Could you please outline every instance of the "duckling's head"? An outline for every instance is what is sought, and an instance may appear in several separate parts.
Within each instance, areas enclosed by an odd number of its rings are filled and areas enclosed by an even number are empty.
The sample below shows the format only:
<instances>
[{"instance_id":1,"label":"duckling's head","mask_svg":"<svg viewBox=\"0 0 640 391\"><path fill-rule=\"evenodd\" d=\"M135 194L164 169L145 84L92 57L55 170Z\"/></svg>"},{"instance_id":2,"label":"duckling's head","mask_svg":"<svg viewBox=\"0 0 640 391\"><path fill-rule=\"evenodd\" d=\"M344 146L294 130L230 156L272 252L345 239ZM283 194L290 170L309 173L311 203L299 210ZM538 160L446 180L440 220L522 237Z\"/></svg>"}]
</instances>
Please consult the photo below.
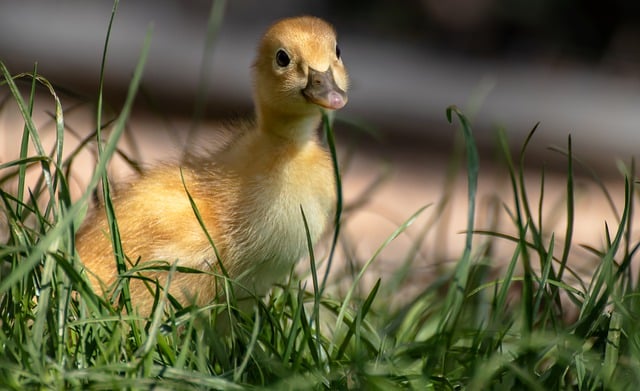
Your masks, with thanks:
<instances>
[{"instance_id":1,"label":"duckling's head","mask_svg":"<svg viewBox=\"0 0 640 391\"><path fill-rule=\"evenodd\" d=\"M280 20L269 28L260 42L254 66L254 78L255 98L259 117L268 113L272 115L299 116L319 115L321 108L327 110L336 110L342 108L347 102L348 75L342 61L334 29L326 22L316 17L304 16Z\"/></svg>"}]
</instances>

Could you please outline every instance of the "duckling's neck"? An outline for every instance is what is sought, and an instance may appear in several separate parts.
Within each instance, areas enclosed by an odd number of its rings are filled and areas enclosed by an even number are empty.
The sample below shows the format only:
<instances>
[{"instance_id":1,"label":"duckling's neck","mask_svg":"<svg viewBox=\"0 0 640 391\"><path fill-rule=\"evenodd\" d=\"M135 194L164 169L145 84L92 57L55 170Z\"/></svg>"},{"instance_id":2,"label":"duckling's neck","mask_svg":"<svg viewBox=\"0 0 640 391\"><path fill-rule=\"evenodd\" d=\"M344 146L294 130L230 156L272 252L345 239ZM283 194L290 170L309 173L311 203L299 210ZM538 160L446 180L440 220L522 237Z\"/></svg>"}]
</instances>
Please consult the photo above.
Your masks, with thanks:
<instances>
[{"instance_id":1,"label":"duckling's neck","mask_svg":"<svg viewBox=\"0 0 640 391\"><path fill-rule=\"evenodd\" d=\"M319 109L317 113L309 113L303 114L276 113L269 111L259 111L257 114L257 124L258 128L266 136L271 136L284 142L301 145L306 143L315 138L315 132L319 127L321 120L321 114Z\"/></svg>"}]
</instances>

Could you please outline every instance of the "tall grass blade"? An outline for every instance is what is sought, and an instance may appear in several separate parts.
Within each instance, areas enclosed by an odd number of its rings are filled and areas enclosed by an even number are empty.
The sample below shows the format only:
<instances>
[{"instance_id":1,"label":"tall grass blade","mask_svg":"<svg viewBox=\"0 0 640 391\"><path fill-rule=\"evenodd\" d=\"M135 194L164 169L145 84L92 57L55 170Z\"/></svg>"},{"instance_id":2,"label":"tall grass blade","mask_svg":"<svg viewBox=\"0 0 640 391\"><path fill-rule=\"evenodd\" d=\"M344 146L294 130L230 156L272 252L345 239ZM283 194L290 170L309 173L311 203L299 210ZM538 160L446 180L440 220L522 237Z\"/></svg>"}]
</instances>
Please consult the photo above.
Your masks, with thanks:
<instances>
[{"instance_id":1,"label":"tall grass blade","mask_svg":"<svg viewBox=\"0 0 640 391\"><path fill-rule=\"evenodd\" d=\"M185 193L187 196L191 207L197 220L214 252L217 262L219 263L224 275L228 277L228 275L224 266L220 255L212 237L210 236L209 231L201 215L198 207L189 190L185 181L184 174L182 169L180 169L181 180Z\"/></svg>"},{"instance_id":2,"label":"tall grass blade","mask_svg":"<svg viewBox=\"0 0 640 391\"><path fill-rule=\"evenodd\" d=\"M247 349L241 362L239 366L234 370L234 374L233 378L235 382L239 381L243 375L251 357L252 353L256 346L260 329L260 313L256 307L254 314L253 327L250 340L248 344Z\"/></svg>"},{"instance_id":3,"label":"tall grass blade","mask_svg":"<svg viewBox=\"0 0 640 391\"><path fill-rule=\"evenodd\" d=\"M529 226L529 221L523 215L523 204L527 200L521 200L520 191L524 190L518 186L518 181L516 178L516 170L511 155L504 131L499 132L499 141L509 174L514 201L514 209L511 215L518 230L517 242L523 265L522 304L523 329L525 333L531 332L533 325L533 281L530 257L528 249L536 249L536 243L528 244L526 239ZM537 128L537 124L529 133L522 149L521 153L524 153L526 146L531 139ZM521 157L521 164L523 162Z\"/></svg>"},{"instance_id":4,"label":"tall grass blade","mask_svg":"<svg viewBox=\"0 0 640 391\"><path fill-rule=\"evenodd\" d=\"M473 232L474 228L477 185L478 181L479 159L477 149L472 134L470 125L466 118L458 108L454 106L450 106L447 110L447 118L450 123L452 122L452 115L456 114L460 122L465 141L467 158L468 190L467 228L464 251L462 257L458 263L453 278L452 287L450 288L445 301L445 312L439 322L438 329L441 333L453 330L461 313L466 294L467 282L469 278L469 272L471 264L471 256Z\"/></svg>"},{"instance_id":5,"label":"tall grass blade","mask_svg":"<svg viewBox=\"0 0 640 391\"><path fill-rule=\"evenodd\" d=\"M17 196L18 203L16 209L16 215L21 216L22 214L22 206L24 199L24 191L27 167L24 163L19 166ZM22 139L20 149L20 159L27 159L29 140L29 131L25 122L23 130ZM33 103L35 95L37 68L37 62L34 66L31 87L30 94L29 117L31 117L33 112Z\"/></svg>"},{"instance_id":6,"label":"tall grass blade","mask_svg":"<svg viewBox=\"0 0 640 391\"><path fill-rule=\"evenodd\" d=\"M567 145L568 143L567 170L567 186L566 190L567 194L566 205L567 212L565 237L564 242L565 242L558 272L556 278L560 281L564 274L570 253L573 235L575 210L574 191L574 181L572 143L571 137L569 134ZM557 290L554 294L557 294Z\"/></svg>"},{"instance_id":7,"label":"tall grass blade","mask_svg":"<svg viewBox=\"0 0 640 391\"><path fill-rule=\"evenodd\" d=\"M377 249L371 257L365 263L354 279L340 307L335 324L335 329L337 330L343 322L348 307L360 281L372 263L387 246L409 227L428 206L429 205L422 207L411 216L392 233ZM335 338L329 348L329 354L331 354L335 343Z\"/></svg>"},{"instance_id":8,"label":"tall grass blade","mask_svg":"<svg viewBox=\"0 0 640 391\"><path fill-rule=\"evenodd\" d=\"M119 275L125 274L127 270L126 260L121 241L120 233L111 196L108 176L105 172L101 179L102 189L104 204L104 209L111 239L114 257L114 261ZM106 60L113 22L118 8L119 1L115 0L108 26L104 46L100 72L98 96L96 119L96 141L99 159L103 158L102 136L101 132L102 126L102 113L103 109L102 105L105 69L106 69ZM128 278L122 281L122 288L121 299L128 314L133 314ZM133 330L136 341L138 344L142 341L137 329L134 326ZM122 132L124 131L126 120L116 124L116 126L122 126ZM121 116L124 114L127 108L122 109Z\"/></svg>"},{"instance_id":9,"label":"tall grass blade","mask_svg":"<svg viewBox=\"0 0 640 391\"><path fill-rule=\"evenodd\" d=\"M320 312L321 292L319 291L319 287L317 275L317 271L315 259L315 255L313 249L313 244L310 233L307 219L301 204L300 207L301 213L304 225L307 242L307 246L309 254L312 280L314 291L313 295L314 299L312 317L309 321L309 325L311 328L315 324L315 329L316 333L315 342L319 344L320 338ZM301 301L298 301L298 305L302 306ZM320 350L317 347L316 350Z\"/></svg>"},{"instance_id":10,"label":"tall grass blade","mask_svg":"<svg viewBox=\"0 0 640 391\"><path fill-rule=\"evenodd\" d=\"M20 111L23 119L25 123L25 127L28 131L37 154L41 156L47 156L46 152L43 147L38 132L31 116L30 110L29 106L33 104L28 105L25 103L19 90L13 78L6 67L4 62L0 61L0 74L3 76ZM54 199L55 197L54 188L49 164L50 160L42 160L41 164L44 181L49 191L49 199ZM32 95L29 99L33 99Z\"/></svg>"},{"instance_id":11,"label":"tall grass blade","mask_svg":"<svg viewBox=\"0 0 640 391\"><path fill-rule=\"evenodd\" d=\"M331 156L333 165L336 189L336 207L334 221L334 228L333 237L327 262L326 270L323 277L319 292L320 296L324 292L325 288L331 268L340 232L341 219L343 206L343 201L342 182L335 143L335 138L332 125L328 114L324 111L322 111L322 121L325 135Z\"/></svg>"},{"instance_id":12,"label":"tall grass blade","mask_svg":"<svg viewBox=\"0 0 640 391\"><path fill-rule=\"evenodd\" d=\"M592 322L595 321L594 317L598 317L606 304L613 288L614 268L614 258L625 234L626 222L630 215L632 191L631 185L628 178L625 178L625 202L620 224L613 240L609 243L608 248L602 259L597 271L594 275L592 283L584 303L580 310L579 321L576 329L576 333L582 336L586 336Z\"/></svg>"},{"instance_id":13,"label":"tall grass blade","mask_svg":"<svg viewBox=\"0 0 640 391\"><path fill-rule=\"evenodd\" d=\"M338 349L338 350L334 358L336 360L341 360L353 335L357 336L362 328L362 323L371 307L380 287L381 279L378 279L368 295L360 307L354 320L348 329L347 333Z\"/></svg>"}]
</instances>

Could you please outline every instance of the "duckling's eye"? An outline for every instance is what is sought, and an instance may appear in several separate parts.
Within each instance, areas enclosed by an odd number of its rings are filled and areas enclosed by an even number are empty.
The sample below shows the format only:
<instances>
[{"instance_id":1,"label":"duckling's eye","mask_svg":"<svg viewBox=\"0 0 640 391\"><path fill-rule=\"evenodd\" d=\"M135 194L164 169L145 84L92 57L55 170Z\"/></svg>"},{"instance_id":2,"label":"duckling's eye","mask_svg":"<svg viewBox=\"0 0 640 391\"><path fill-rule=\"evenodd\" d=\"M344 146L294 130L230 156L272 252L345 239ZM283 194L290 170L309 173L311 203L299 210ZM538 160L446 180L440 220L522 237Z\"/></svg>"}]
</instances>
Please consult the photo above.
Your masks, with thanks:
<instances>
[{"instance_id":1,"label":"duckling's eye","mask_svg":"<svg viewBox=\"0 0 640 391\"><path fill-rule=\"evenodd\" d=\"M340 59L341 55L341 51L339 46L336 43L336 55L337 59Z\"/></svg>"},{"instance_id":2,"label":"duckling's eye","mask_svg":"<svg viewBox=\"0 0 640 391\"><path fill-rule=\"evenodd\" d=\"M276 63L281 67L285 67L289 65L290 63L290 59L289 55L283 50L281 49L277 51L276 56Z\"/></svg>"}]
</instances>

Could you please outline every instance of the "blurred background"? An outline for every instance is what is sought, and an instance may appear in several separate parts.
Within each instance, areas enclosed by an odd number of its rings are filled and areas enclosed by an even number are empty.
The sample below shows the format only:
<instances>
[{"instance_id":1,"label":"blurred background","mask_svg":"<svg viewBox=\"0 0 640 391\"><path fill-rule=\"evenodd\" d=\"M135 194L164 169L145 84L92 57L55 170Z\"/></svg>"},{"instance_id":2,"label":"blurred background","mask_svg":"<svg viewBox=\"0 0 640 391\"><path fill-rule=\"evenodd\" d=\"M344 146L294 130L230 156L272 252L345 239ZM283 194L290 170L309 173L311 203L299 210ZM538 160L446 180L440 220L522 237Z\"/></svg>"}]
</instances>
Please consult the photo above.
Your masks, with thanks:
<instances>
[{"instance_id":1,"label":"blurred background","mask_svg":"<svg viewBox=\"0 0 640 391\"><path fill-rule=\"evenodd\" d=\"M115 96L126 89L148 26L153 25L153 41L149 65L145 73L145 89L162 104L162 109L189 114L202 79L201 64L210 65L205 81L211 115L228 114L230 108L242 112L251 111L249 68L257 39L268 25L280 17L309 13L326 18L336 26L353 82L350 105L345 114L360 118L395 138L420 137L439 144L452 135L444 129L444 109L452 103L473 112L479 138L491 142L490 129L504 125L516 143L540 120L540 144L558 143L564 146L567 133L573 134L585 157L611 164L612 156L627 159L638 150L638 109L640 105L640 3L630 0L605 2L572 0L525 1L519 0L405 0L400 2L388 0L322 1L276 0L266 3L248 0L218 2L225 14L210 57L203 58L211 1L121 1L114 24L107 64L107 92ZM12 73L30 71L37 60L40 73L58 84L90 94L95 93L107 24L113 4L109 1L87 2L78 0L44 1L3 2L0 17L0 56Z\"/></svg>"},{"instance_id":2,"label":"blurred background","mask_svg":"<svg viewBox=\"0 0 640 391\"><path fill-rule=\"evenodd\" d=\"M618 203L622 200L622 181L617 164L640 154L640 2L629 0L600 1L566 0L403 0L326 0L216 1L199 1L140 0L120 2L113 26L106 65L105 94L116 110L126 91L148 28L153 27L152 45L136 113L132 117L128 139L137 139L135 150L140 160L147 163L175 154L185 140L199 96L206 96L203 129L213 128L219 120L252 113L250 68L257 41L267 26L283 16L311 14L325 18L336 26L344 60L352 79L349 104L338 115L337 129L345 155L353 154L345 180L347 197L354 202L363 195L366 206L350 222L345 232L372 239L353 250L369 253L400 223L423 204L450 205L447 213L431 208L425 212L425 221L447 215L446 233L433 234L424 244L423 256L429 264L455 259L461 242L466 212L464 176L449 176L457 129L446 122L445 109L454 103L470 116L481 152L481 199L488 202L498 195L507 203L511 201L506 175L497 158L496 129L504 129L513 148L518 150L533 127L540 122L527 156L533 198L540 187L540 166L548 167L546 191L554 215L565 194L566 159L548 146L566 148L568 134L572 135L573 153L598 172ZM30 72L37 61L39 73L66 90L94 100L112 2L30 0L22 2L3 1L0 6L0 57L11 73ZM614 218L610 207L594 188L586 170L577 169L580 209L576 240L600 244L605 220ZM22 127L6 107L0 114L0 162L15 156ZM212 51L207 52L207 23L213 12L222 11L221 25L212 32ZM77 114L76 131L91 132L91 116ZM478 224L494 225L494 213L487 207L479 213ZM384 182L372 193L369 187L384 176ZM548 228L562 230L562 224ZM408 238L405 247L416 240Z\"/></svg>"}]
</instances>

